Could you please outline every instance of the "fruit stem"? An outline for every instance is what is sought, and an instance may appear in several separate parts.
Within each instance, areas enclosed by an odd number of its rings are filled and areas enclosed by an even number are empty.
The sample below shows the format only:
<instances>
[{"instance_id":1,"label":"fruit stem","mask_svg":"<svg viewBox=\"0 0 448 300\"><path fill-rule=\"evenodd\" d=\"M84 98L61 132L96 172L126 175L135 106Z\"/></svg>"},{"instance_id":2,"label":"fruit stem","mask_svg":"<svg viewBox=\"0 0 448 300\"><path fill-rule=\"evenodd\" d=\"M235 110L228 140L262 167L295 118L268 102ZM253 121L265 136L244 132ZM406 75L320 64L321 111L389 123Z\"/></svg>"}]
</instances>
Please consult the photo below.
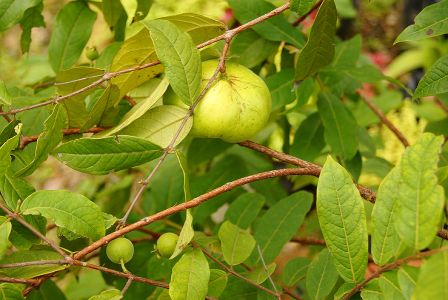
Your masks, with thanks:
<instances>
[{"instance_id":1,"label":"fruit stem","mask_svg":"<svg viewBox=\"0 0 448 300\"><path fill-rule=\"evenodd\" d=\"M120 264L122 268L123 272L128 273L130 273L125 266L124 261L123 259L120 259Z\"/></svg>"}]
</instances>

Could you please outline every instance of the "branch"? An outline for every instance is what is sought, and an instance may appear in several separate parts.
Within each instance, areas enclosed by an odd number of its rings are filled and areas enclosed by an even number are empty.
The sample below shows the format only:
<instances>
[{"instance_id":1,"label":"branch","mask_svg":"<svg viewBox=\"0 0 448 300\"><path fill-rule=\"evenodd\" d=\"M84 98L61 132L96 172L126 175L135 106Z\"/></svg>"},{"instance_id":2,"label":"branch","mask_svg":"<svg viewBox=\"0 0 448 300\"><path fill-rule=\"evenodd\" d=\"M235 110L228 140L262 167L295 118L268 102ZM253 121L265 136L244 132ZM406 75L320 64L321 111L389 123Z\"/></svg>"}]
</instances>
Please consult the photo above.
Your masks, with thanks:
<instances>
[{"instance_id":1,"label":"branch","mask_svg":"<svg viewBox=\"0 0 448 300\"><path fill-rule=\"evenodd\" d=\"M372 280L379 277L383 273L397 268L406 263L413 260L422 258L426 257L448 250L448 246L444 247L419 253L418 254L406 257L407 258L400 259L392 263L385 265L369 276L359 284L357 285L351 290L342 296L344 297L340 298L344 300L350 299L353 296L369 283Z\"/></svg>"},{"instance_id":2,"label":"branch","mask_svg":"<svg viewBox=\"0 0 448 300\"><path fill-rule=\"evenodd\" d=\"M316 238L308 237L295 237L290 240L291 242L303 244L308 245L314 245L325 246L326 244L326 242L324 240Z\"/></svg>"},{"instance_id":3,"label":"branch","mask_svg":"<svg viewBox=\"0 0 448 300\"><path fill-rule=\"evenodd\" d=\"M383 124L389 128L405 147L407 147L410 145L408 141L401 131L394 125L378 107L374 104L372 100L367 98L368 97L361 97L362 99L366 104L378 117Z\"/></svg>"},{"instance_id":4,"label":"branch","mask_svg":"<svg viewBox=\"0 0 448 300\"><path fill-rule=\"evenodd\" d=\"M291 175L311 175L316 176L316 170L308 168L292 168L290 169L281 169L263 172L238 179L227 183L222 186L212 190L191 200L174 206L142 219L141 220L129 225L109 234L78 252L74 256L75 259L80 259L89 253L103 246L112 240L132 231L136 230L142 227L184 210L195 207L223 193L231 190L237 187L256 181L275 177Z\"/></svg>"},{"instance_id":5,"label":"branch","mask_svg":"<svg viewBox=\"0 0 448 300\"><path fill-rule=\"evenodd\" d=\"M33 285L39 282L38 281L37 279L28 279L18 278L4 277L0 277L0 282L14 283L23 284Z\"/></svg>"},{"instance_id":6,"label":"branch","mask_svg":"<svg viewBox=\"0 0 448 300\"><path fill-rule=\"evenodd\" d=\"M321 0L322 1L318 1L307 13L295 20L292 24L293 26L297 26L301 23L315 10L319 8L323 1Z\"/></svg>"},{"instance_id":7,"label":"branch","mask_svg":"<svg viewBox=\"0 0 448 300\"><path fill-rule=\"evenodd\" d=\"M439 98L435 97L434 96L434 101L448 116L448 106L443 103Z\"/></svg>"},{"instance_id":8,"label":"branch","mask_svg":"<svg viewBox=\"0 0 448 300\"><path fill-rule=\"evenodd\" d=\"M314 171L313 176L318 177L322 168L318 165L298 158L269 148L251 141L246 141L239 143L239 145L268 155L272 157L282 161L299 167L308 168ZM362 197L368 201L374 203L376 198L376 193L367 188L363 186L358 184L357 187Z\"/></svg>"}]
</instances>

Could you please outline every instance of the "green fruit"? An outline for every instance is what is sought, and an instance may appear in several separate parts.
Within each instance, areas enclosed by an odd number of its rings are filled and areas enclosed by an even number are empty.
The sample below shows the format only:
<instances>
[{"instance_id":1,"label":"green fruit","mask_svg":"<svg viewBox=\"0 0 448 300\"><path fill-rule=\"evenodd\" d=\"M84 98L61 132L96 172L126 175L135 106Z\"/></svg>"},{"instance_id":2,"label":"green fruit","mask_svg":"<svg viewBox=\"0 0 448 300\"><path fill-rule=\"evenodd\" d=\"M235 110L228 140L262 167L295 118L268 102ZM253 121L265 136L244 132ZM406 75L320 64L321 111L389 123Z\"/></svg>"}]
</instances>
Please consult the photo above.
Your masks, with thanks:
<instances>
[{"instance_id":1,"label":"green fruit","mask_svg":"<svg viewBox=\"0 0 448 300\"><path fill-rule=\"evenodd\" d=\"M131 241L125 238L118 238L113 240L108 244L106 249L106 253L109 259L113 262L119 264L121 263L121 260L123 260L123 263L126 263L132 259L134 251L134 247Z\"/></svg>"},{"instance_id":2,"label":"green fruit","mask_svg":"<svg viewBox=\"0 0 448 300\"><path fill-rule=\"evenodd\" d=\"M157 243L157 252L158 252L160 256L168 258L173 254L179 237L177 234L171 233L165 233L158 238Z\"/></svg>"},{"instance_id":3,"label":"green fruit","mask_svg":"<svg viewBox=\"0 0 448 300\"><path fill-rule=\"evenodd\" d=\"M194 111L193 124L191 134L197 137L216 138L220 138L225 141L234 143L243 141L252 137L265 126L269 118L271 110L271 97L270 92L264 81L249 69L241 65L228 62L226 65L226 72L219 77L207 92ZM207 82L215 71L218 64L218 60L211 60L202 63L202 88L204 88Z\"/></svg>"},{"instance_id":4,"label":"green fruit","mask_svg":"<svg viewBox=\"0 0 448 300\"><path fill-rule=\"evenodd\" d=\"M93 61L97 59L99 56L99 54L96 48L97 47L87 47L86 50L86 56L89 60Z\"/></svg>"}]
</instances>

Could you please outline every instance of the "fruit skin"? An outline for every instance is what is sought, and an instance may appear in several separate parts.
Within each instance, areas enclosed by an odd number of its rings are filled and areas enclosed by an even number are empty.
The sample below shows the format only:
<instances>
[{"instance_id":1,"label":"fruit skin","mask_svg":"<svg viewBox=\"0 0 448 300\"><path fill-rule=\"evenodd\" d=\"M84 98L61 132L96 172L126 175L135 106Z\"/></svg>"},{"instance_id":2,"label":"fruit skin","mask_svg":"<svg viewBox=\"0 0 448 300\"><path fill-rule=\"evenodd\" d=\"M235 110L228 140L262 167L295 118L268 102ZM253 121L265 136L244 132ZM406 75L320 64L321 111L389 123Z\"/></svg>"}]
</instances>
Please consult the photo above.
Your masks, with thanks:
<instances>
[{"instance_id":1,"label":"fruit skin","mask_svg":"<svg viewBox=\"0 0 448 300\"><path fill-rule=\"evenodd\" d=\"M121 263L121 260L123 260L123 263L126 263L132 259L134 251L134 247L131 241L125 238L118 238L113 240L108 244L106 249L106 253L109 259L113 262L119 264Z\"/></svg>"},{"instance_id":2,"label":"fruit skin","mask_svg":"<svg viewBox=\"0 0 448 300\"><path fill-rule=\"evenodd\" d=\"M89 60L93 61L96 60L99 56L99 54L96 48L96 47L92 46L94 47L87 47L86 50L86 56Z\"/></svg>"},{"instance_id":3,"label":"fruit skin","mask_svg":"<svg viewBox=\"0 0 448 300\"><path fill-rule=\"evenodd\" d=\"M207 138L220 138L225 141L232 143L240 142L248 139L252 137L266 125L270 115L272 103L270 92L264 81L249 69L241 65L227 61L226 66L226 73L220 74L218 78L200 101L194 111L193 122L193 126L190 132L192 136ZM219 62L218 60L210 60L202 63L202 81L201 90L205 87L208 81L215 71ZM168 92L164 101L165 104L173 104L183 107L187 106L172 92Z\"/></svg>"},{"instance_id":4,"label":"fruit skin","mask_svg":"<svg viewBox=\"0 0 448 300\"><path fill-rule=\"evenodd\" d=\"M160 256L168 258L173 254L179 237L177 234L171 233L165 233L159 237L157 241L157 245L156 247L158 252Z\"/></svg>"}]
</instances>

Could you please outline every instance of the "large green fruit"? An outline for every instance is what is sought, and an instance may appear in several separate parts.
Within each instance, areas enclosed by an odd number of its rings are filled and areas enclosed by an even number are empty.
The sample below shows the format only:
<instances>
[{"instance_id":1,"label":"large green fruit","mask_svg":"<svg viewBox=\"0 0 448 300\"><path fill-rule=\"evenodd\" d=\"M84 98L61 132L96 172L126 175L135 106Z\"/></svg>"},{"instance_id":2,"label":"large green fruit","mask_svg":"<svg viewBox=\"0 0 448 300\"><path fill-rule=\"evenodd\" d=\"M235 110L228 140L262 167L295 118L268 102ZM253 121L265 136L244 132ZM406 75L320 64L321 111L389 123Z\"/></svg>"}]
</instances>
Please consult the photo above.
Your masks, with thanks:
<instances>
[{"instance_id":1,"label":"large green fruit","mask_svg":"<svg viewBox=\"0 0 448 300\"><path fill-rule=\"evenodd\" d=\"M266 125L270 115L271 109L271 96L268 88L263 80L249 69L239 64L228 62L226 65L226 73L220 74L218 78L207 92L194 111L193 124L191 134L196 137L213 138L220 138L225 141L233 143L240 142L251 138ZM208 81L216 70L218 64L218 60L210 60L202 63L202 88L204 88ZM169 92L164 104L172 104L184 106L180 99L171 92Z\"/></svg>"},{"instance_id":2,"label":"large green fruit","mask_svg":"<svg viewBox=\"0 0 448 300\"><path fill-rule=\"evenodd\" d=\"M163 233L158 239L156 249L157 247L157 252L163 257L169 258L174 253L179 236L177 234L171 233Z\"/></svg>"},{"instance_id":3,"label":"large green fruit","mask_svg":"<svg viewBox=\"0 0 448 300\"><path fill-rule=\"evenodd\" d=\"M121 263L121 260L123 260L123 263L126 263L132 259L134 251L134 247L131 241L125 238L118 238L109 242L106 249L106 253L109 259L113 262L119 264Z\"/></svg>"}]
</instances>

